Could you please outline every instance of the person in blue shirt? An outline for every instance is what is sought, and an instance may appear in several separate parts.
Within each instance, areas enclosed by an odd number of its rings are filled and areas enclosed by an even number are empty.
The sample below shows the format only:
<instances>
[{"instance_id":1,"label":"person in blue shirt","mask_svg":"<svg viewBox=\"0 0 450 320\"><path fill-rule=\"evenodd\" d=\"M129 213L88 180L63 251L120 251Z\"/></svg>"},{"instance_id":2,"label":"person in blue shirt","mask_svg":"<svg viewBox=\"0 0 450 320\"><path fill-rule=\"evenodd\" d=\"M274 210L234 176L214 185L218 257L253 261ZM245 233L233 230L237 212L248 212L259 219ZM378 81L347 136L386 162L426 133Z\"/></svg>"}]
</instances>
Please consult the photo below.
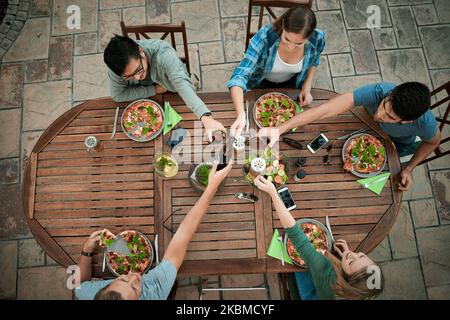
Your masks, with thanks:
<instances>
[{"instance_id":1,"label":"person in blue shirt","mask_svg":"<svg viewBox=\"0 0 450 320\"><path fill-rule=\"evenodd\" d=\"M381 82L360 87L353 92L348 92L333 98L317 107L312 108L295 116L277 128L262 128L257 135L261 137L269 137L271 147L279 140L280 135L295 127L303 126L317 120L338 115L358 106L362 106L391 138L396 147L400 157L410 154L414 155L400 173L400 182L397 188L402 191L408 191L413 185L412 170L438 147L441 140L441 134L436 120L430 108L431 104L431 96L429 88L424 84L417 82L407 82L397 86L391 83ZM422 142L416 143L416 137L420 138Z\"/></svg>"},{"instance_id":2,"label":"person in blue shirt","mask_svg":"<svg viewBox=\"0 0 450 320\"><path fill-rule=\"evenodd\" d=\"M189 211L173 236L166 250L161 263L144 275L134 272L122 275L113 280L104 280L92 281L92 253L98 245L100 240L100 235L104 230L93 232L83 246L82 253L78 265L80 269L81 280L81 286L75 290L76 297L81 300L138 300L164 300L168 297L172 287L176 279L177 272L182 264L189 244L209 206L219 186L232 169L232 159L224 169L217 171L217 164L214 164L210 174L208 186L193 208Z\"/></svg>"},{"instance_id":3,"label":"person in blue shirt","mask_svg":"<svg viewBox=\"0 0 450 320\"><path fill-rule=\"evenodd\" d=\"M245 118L243 96L245 92L253 88L299 88L299 105L309 105L313 100L311 94L312 80L316 70L320 63L320 56L325 46L325 32L315 28L317 24L314 12L306 6L299 6L288 10L274 22L261 28L252 38L243 59L233 73L226 85L230 90L233 102L238 116L230 128L232 137L240 134L245 125Z\"/></svg>"}]
</instances>

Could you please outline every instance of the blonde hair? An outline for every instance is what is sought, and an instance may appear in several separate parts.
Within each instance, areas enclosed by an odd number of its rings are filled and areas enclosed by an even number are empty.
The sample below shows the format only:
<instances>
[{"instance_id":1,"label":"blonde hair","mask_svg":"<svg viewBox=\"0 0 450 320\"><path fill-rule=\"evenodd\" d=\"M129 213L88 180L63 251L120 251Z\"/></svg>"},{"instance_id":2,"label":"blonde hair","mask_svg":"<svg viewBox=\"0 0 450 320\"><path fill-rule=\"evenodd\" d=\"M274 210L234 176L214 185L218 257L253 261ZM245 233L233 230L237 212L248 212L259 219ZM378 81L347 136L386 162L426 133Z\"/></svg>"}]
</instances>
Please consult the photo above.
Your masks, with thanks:
<instances>
[{"instance_id":1,"label":"blonde hair","mask_svg":"<svg viewBox=\"0 0 450 320\"><path fill-rule=\"evenodd\" d=\"M369 289L367 282L368 279L371 274L367 272L367 268L364 268L355 273L351 275L347 275L344 271L342 267L342 261L337 258L332 254L327 255L327 257L331 262L336 275L336 283L331 285L333 288L338 299L359 300L377 297L382 292L384 285L384 281L383 277L380 272L381 280L381 285L379 289Z\"/></svg>"}]
</instances>

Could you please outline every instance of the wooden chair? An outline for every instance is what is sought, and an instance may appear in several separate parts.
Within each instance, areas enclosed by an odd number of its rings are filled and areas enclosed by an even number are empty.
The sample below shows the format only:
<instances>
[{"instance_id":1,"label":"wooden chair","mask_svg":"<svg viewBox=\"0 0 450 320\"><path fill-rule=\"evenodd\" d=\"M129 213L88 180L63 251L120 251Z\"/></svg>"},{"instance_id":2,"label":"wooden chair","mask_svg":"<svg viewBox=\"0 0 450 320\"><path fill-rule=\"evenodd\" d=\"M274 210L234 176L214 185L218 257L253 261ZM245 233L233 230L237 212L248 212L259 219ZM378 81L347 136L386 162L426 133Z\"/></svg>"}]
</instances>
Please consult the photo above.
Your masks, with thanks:
<instances>
[{"instance_id":1,"label":"wooden chair","mask_svg":"<svg viewBox=\"0 0 450 320\"><path fill-rule=\"evenodd\" d=\"M262 27L264 11L265 9L273 19L277 19L277 17L271 8L288 8L295 7L301 5L306 5L311 8L313 0L282 0L278 1L260 0L249 0L249 4L247 26L246 41L245 48L246 51L248 46L250 39L254 36L256 32L251 32L251 27L252 11L253 7L260 7L258 26L258 31Z\"/></svg>"},{"instance_id":2,"label":"wooden chair","mask_svg":"<svg viewBox=\"0 0 450 320\"><path fill-rule=\"evenodd\" d=\"M442 91L446 91L447 95L446 97L438 101L432 105L430 109L434 109L447 102L447 107L443 117L436 117L436 121L440 122L439 128L442 134L444 133L444 129L445 125L450 125L449 117L450 113L450 80L448 82L439 87L431 92L431 96L435 96ZM419 164L423 164L428 162L442 157L446 155L450 154L450 147L448 150L444 151L441 150L441 146L445 143L450 141L450 137L442 137L439 145L434 151L434 156L426 159Z\"/></svg>"},{"instance_id":3,"label":"wooden chair","mask_svg":"<svg viewBox=\"0 0 450 320\"><path fill-rule=\"evenodd\" d=\"M126 26L122 20L120 24L122 30L123 36L128 37L128 35L134 33L137 40L140 40L141 36L146 39L150 39L149 33L164 33L159 39L164 40L170 34L171 39L171 43L174 49L177 50L176 45L175 37L175 33L181 33L182 35L184 51L184 57L180 57L180 60L186 64L187 72L191 75L189 59L187 36L185 22L182 20L180 25L169 24L165 25L158 25L154 24L130 26Z\"/></svg>"}]
</instances>

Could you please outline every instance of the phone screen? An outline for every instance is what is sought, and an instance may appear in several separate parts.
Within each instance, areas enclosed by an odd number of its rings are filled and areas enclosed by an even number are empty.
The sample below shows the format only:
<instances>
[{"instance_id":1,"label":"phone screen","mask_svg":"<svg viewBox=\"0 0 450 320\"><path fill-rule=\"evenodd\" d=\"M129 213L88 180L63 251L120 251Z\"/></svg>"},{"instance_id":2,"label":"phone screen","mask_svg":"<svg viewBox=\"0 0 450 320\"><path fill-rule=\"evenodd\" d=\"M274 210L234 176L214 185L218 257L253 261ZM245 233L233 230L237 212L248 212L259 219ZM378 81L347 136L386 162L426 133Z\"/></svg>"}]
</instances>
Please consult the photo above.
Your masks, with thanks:
<instances>
[{"instance_id":1,"label":"phone screen","mask_svg":"<svg viewBox=\"0 0 450 320\"><path fill-rule=\"evenodd\" d=\"M322 147L328 142L328 139L322 134L321 134L314 140L308 145L315 151L319 150Z\"/></svg>"},{"instance_id":2,"label":"phone screen","mask_svg":"<svg viewBox=\"0 0 450 320\"><path fill-rule=\"evenodd\" d=\"M283 190L279 191L279 195L285 206L285 207L289 209L291 207L295 206L295 202L294 201L291 194L287 188L285 189L281 189Z\"/></svg>"}]
</instances>

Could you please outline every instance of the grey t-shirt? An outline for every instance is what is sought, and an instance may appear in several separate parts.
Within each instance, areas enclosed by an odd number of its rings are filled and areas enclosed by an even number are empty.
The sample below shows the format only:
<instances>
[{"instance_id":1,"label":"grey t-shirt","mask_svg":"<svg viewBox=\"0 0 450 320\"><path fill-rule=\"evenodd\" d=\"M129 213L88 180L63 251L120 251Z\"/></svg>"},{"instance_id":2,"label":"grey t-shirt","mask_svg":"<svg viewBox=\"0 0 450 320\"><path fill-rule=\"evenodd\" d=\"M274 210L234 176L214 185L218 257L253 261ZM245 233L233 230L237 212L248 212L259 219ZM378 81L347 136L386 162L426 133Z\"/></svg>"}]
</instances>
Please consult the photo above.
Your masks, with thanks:
<instances>
[{"instance_id":1,"label":"grey t-shirt","mask_svg":"<svg viewBox=\"0 0 450 320\"><path fill-rule=\"evenodd\" d=\"M169 260L163 260L158 266L142 276L142 293L138 300L166 300L176 279L177 271L174 265ZM80 300L93 300L98 291L110 284L114 279L109 280L89 281L83 282L79 288L74 290L76 297Z\"/></svg>"}]
</instances>

